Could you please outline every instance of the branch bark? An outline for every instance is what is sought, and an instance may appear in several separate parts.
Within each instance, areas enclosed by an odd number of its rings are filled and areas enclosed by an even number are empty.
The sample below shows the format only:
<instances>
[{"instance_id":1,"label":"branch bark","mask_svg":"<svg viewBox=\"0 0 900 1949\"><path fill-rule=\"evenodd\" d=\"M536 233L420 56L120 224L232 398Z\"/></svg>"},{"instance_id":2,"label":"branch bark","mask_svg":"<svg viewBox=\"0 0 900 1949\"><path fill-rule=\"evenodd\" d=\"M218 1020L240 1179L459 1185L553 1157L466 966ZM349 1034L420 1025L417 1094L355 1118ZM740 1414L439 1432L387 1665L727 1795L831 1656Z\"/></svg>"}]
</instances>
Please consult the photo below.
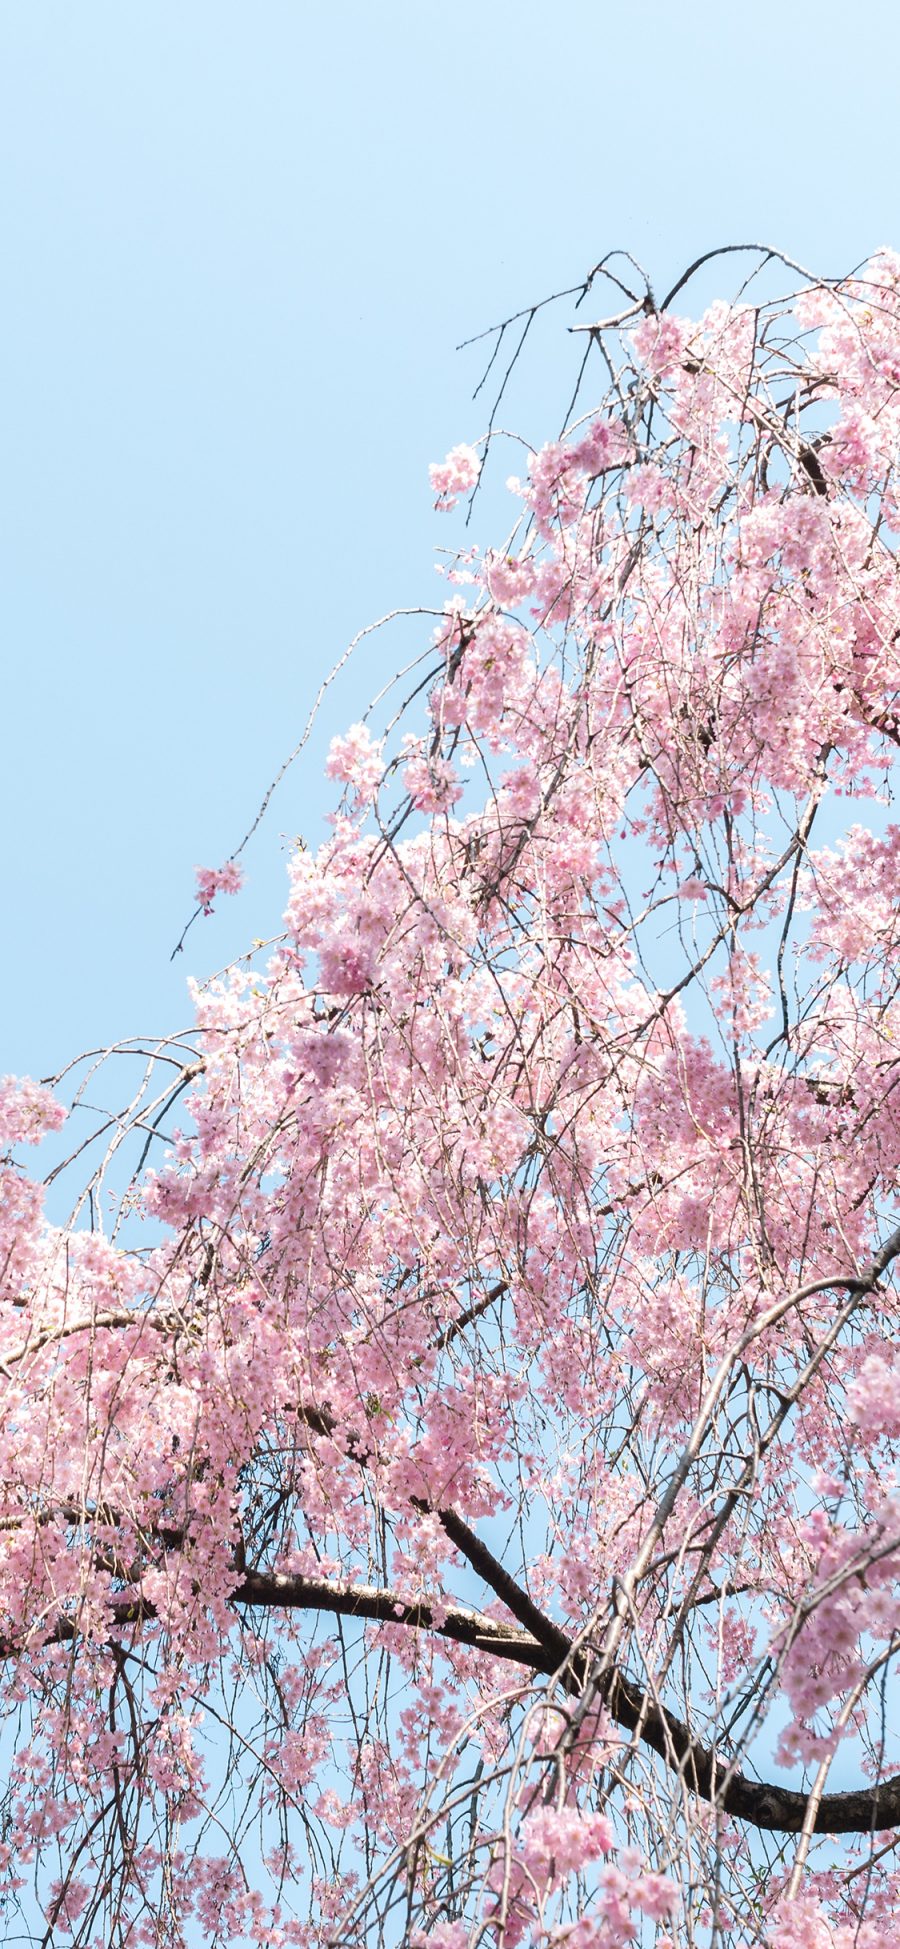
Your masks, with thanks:
<instances>
[{"instance_id":1,"label":"branch bark","mask_svg":"<svg viewBox=\"0 0 900 1949\"><path fill-rule=\"evenodd\" d=\"M556 1678L569 1696L578 1697L596 1670L592 1655L541 1614L517 1585L517 1611L529 1611L539 1626L539 1636L520 1625L508 1625L468 1606L442 1603L438 1617L427 1602L410 1603L386 1588L250 1569L232 1591L230 1602L244 1609L318 1611L371 1623L401 1625L521 1666L527 1671ZM809 1803L808 1794L749 1778L712 1747L699 1742L680 1718L662 1707L619 1671L602 1674L596 1691L610 1717L626 1732L634 1732L679 1777L688 1793L761 1830L791 1833L801 1832ZM822 1795L810 1832L831 1834L880 1832L900 1825L900 1777L900 1773L870 1788ZM111 1623L117 1634L157 1619L157 1607L140 1596L121 1595L110 1606ZM76 1619L61 1616L49 1638L53 1644L72 1643L79 1635ZM448 1522L442 1522L460 1548L466 1527L458 1517ZM0 1658L21 1656L23 1646L0 1639ZM477 1538L480 1574L496 1559Z\"/></svg>"},{"instance_id":2,"label":"branch bark","mask_svg":"<svg viewBox=\"0 0 900 1949\"><path fill-rule=\"evenodd\" d=\"M252 1608L317 1610L370 1622L404 1625L521 1665L532 1672L558 1677L567 1693L579 1695L589 1675L590 1653L574 1646L561 1629L545 1620L544 1642L524 1628L505 1625L479 1611L458 1605L443 1606L439 1623L427 1603L409 1605L388 1589L358 1584L343 1585L274 1573L250 1572L232 1594L232 1603ZM689 1793L720 1808L723 1813L766 1831L801 1832L808 1804L808 1794L749 1778L711 1748L696 1740L683 1720L648 1699L638 1685L616 1671L601 1682L600 1695L610 1716L627 1732L639 1728L639 1737L680 1777ZM870 1788L822 1795L812 1831L831 1834L876 1832L900 1825L900 1773ZM523 1604L531 1603L520 1591Z\"/></svg>"},{"instance_id":3,"label":"branch bark","mask_svg":"<svg viewBox=\"0 0 900 1949\"><path fill-rule=\"evenodd\" d=\"M821 1795L811 1824L809 1794L751 1779L712 1746L697 1740L688 1725L613 1665L604 1667L593 1652L544 1614L473 1530L452 1510L434 1509L414 1499L421 1512L435 1514L447 1537L517 1621L510 1626L466 1606L442 1603L438 1615L428 1603L409 1603L389 1589L240 1568L240 1580L230 1595L232 1604L253 1609L322 1611L378 1624L397 1624L519 1664L532 1672L554 1677L571 1696L579 1697L589 1685L614 1721L656 1752L690 1794L763 1831L819 1833L870 1833L900 1826L900 1773L869 1788ZM900 1226L860 1272L818 1282L792 1298L839 1286L857 1296L874 1290L886 1270L900 1254ZM113 1599L110 1619L117 1632L156 1619L157 1611L136 1592ZM338 1426L328 1405L298 1404L293 1411L316 1434L333 1438ZM364 1468L372 1456L362 1434L349 1433L347 1456ZM50 1641L69 1643L79 1635L77 1619L60 1617ZM20 1656L22 1647L0 1639L0 1658ZM478 1312L504 1289L502 1281L473 1311Z\"/></svg>"}]
</instances>

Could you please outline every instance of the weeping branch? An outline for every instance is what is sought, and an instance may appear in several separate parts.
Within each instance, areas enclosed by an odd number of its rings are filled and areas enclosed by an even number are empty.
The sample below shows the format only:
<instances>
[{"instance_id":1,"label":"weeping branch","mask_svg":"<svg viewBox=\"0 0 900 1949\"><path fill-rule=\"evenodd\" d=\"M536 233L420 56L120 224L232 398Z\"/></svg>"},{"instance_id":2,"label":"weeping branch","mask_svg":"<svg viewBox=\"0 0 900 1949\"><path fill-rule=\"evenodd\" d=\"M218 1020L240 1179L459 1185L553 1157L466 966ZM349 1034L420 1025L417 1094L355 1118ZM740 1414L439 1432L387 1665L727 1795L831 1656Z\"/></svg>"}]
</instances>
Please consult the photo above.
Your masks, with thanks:
<instances>
[{"instance_id":1,"label":"weeping branch","mask_svg":"<svg viewBox=\"0 0 900 1949\"><path fill-rule=\"evenodd\" d=\"M401 1625L515 1663L529 1671L557 1678L566 1692L575 1697L585 1688L592 1667L589 1651L575 1647L558 1626L543 1618L541 1638L520 1627L507 1625L469 1607L442 1604L438 1622L428 1603L408 1604L388 1589L255 1571L249 1572L232 1595L232 1603L249 1608L314 1610L374 1623ZM808 1804L806 1793L750 1779L713 1748L700 1743L681 1719L655 1702L634 1682L614 1670L599 1681L598 1694L611 1717L627 1732L634 1732L677 1774L690 1794L761 1830L792 1833L801 1831ZM870 1788L822 1795L815 1815L815 1833L871 1833L900 1825L900 1773ZM542 1617L523 1592L518 1591L520 1606Z\"/></svg>"},{"instance_id":2,"label":"weeping branch","mask_svg":"<svg viewBox=\"0 0 900 1949\"><path fill-rule=\"evenodd\" d=\"M611 1718L626 1732L635 1734L676 1774L689 1794L762 1831L800 1833L808 1807L808 1794L750 1778L712 1747L699 1741L682 1720L616 1669L597 1676L596 1663L588 1647L573 1642L561 1628L545 1617L502 1567L496 1564L517 1612L531 1615L537 1630L505 1623L460 1603L441 1604L438 1616L427 1602L409 1603L388 1588L249 1569L231 1594L231 1603L243 1609L320 1612L370 1623L404 1627L521 1666L524 1671L554 1678L571 1698L580 1696L589 1682ZM869 1788L825 1794L819 1800L812 1831L831 1834L872 1833L900 1826L900 1773ZM139 1596L120 1596L111 1601L110 1618L117 1635L157 1619L156 1606ZM442 1514L441 1524L461 1549L473 1534L459 1518ZM50 1637L54 1644L73 1642L79 1635L76 1620L61 1616ZM482 1575L496 1561L481 1540L473 1538L478 1547L471 1559ZM15 1657L23 1648L2 1640L0 1657Z\"/></svg>"}]
</instances>

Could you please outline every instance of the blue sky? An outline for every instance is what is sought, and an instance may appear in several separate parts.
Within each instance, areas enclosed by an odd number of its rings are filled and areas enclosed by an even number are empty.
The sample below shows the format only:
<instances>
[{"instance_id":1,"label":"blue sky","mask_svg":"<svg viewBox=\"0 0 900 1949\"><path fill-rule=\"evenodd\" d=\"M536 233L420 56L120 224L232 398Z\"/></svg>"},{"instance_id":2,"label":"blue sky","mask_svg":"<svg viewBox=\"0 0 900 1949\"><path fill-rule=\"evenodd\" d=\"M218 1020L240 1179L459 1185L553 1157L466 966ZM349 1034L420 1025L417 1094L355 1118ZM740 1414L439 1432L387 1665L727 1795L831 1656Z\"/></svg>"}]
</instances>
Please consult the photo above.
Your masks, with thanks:
<instances>
[{"instance_id":1,"label":"blue sky","mask_svg":"<svg viewBox=\"0 0 900 1949\"><path fill-rule=\"evenodd\" d=\"M844 270L882 242L900 243L900 15L886 6L724 4L490 4L236 4L236 0L6 0L0 9L0 211L4 296L0 319L0 601L4 649L2 1070L45 1073L83 1046L186 1024L185 974L205 974L279 921L285 880L280 834L321 832L323 750L398 662L425 645L427 625L367 642L324 712L320 731L281 789L247 857L248 891L194 928L174 965L168 955L190 910L194 866L225 859L299 732L318 682L357 630L392 606L441 601L431 563L460 530L431 512L426 463L484 430L477 354L453 352L458 341L579 276L611 246L632 248L662 286L702 249L758 236L828 274ZM531 438L555 434L572 368L563 315L535 342L505 416Z\"/></svg>"}]
</instances>

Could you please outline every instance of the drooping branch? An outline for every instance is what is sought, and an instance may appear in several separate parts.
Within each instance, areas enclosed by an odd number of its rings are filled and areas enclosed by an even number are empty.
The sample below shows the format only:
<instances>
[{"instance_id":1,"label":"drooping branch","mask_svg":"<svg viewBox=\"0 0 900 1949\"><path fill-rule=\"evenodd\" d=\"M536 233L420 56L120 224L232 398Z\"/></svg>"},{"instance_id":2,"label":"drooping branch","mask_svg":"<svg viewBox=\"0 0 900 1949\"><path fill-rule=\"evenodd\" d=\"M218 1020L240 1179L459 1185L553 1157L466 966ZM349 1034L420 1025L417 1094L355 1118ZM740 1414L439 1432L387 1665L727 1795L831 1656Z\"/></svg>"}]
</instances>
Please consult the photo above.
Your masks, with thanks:
<instances>
[{"instance_id":1,"label":"drooping branch","mask_svg":"<svg viewBox=\"0 0 900 1949\"><path fill-rule=\"evenodd\" d=\"M521 1665L536 1673L557 1677L567 1693L578 1696L588 1677L590 1654L572 1644L558 1627L545 1620L545 1643L522 1628L507 1626L476 1610L456 1604L442 1607L439 1621L427 1603L410 1604L387 1589L254 1571L233 1591L232 1602L250 1608L316 1610L369 1622L404 1625ZM635 1732L682 1780L688 1793L763 1831L800 1832L808 1804L806 1793L750 1779L712 1747L697 1740L682 1720L652 1700L632 1680L614 1671L602 1681L598 1692L609 1715L627 1732ZM831 1834L880 1832L900 1824L900 1773L870 1788L822 1795L813 1831ZM557 1656L558 1645L570 1648L567 1662Z\"/></svg>"},{"instance_id":2,"label":"drooping branch","mask_svg":"<svg viewBox=\"0 0 900 1949\"><path fill-rule=\"evenodd\" d=\"M516 1609L530 1611L539 1627L539 1635L458 1603L441 1604L438 1616L428 1602L411 1603L388 1588L358 1583L340 1583L271 1571L249 1570L231 1594L231 1603L244 1609L316 1611L369 1623L397 1625L519 1665L530 1672L556 1678L568 1696L578 1697L593 1674L591 1654L543 1616L517 1585ZM661 1706L626 1675L614 1670L600 1678L596 1693L611 1718L625 1731L637 1735L682 1781L687 1793L762 1831L800 1833L808 1805L806 1793L751 1779L712 1746L699 1741L680 1717ZM900 1773L872 1787L822 1795L812 1831L834 1835L883 1831L900 1825L900 1777ZM123 1595L112 1600L109 1616L117 1634L157 1619L156 1605L140 1596ZM79 1636L76 1620L66 1616L59 1618L49 1641L58 1644L71 1643ZM480 1572L496 1563L486 1545L477 1540ZM11 1659L22 1648L2 1639L0 1656ZM458 1547L467 1528L459 1518L450 1520ZM513 1579L504 1571L505 1586L513 1586Z\"/></svg>"}]
</instances>

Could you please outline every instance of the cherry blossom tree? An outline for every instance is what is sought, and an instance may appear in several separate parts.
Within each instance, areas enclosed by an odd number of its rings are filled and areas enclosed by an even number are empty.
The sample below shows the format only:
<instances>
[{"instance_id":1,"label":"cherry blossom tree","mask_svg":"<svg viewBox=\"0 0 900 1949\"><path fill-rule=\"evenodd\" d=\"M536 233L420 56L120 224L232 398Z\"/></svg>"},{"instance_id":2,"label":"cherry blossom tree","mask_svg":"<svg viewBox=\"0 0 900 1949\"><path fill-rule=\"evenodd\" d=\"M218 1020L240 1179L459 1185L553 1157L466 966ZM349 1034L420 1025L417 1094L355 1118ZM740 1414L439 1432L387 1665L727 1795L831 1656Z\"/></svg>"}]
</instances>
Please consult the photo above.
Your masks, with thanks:
<instances>
[{"instance_id":1,"label":"cherry blossom tree","mask_svg":"<svg viewBox=\"0 0 900 1949\"><path fill-rule=\"evenodd\" d=\"M191 1033L90 1058L48 1086L3 1084L0 1597L5 1771L0 1868L6 1939L81 1945L401 1945L417 1949L612 1949L624 1944L860 1949L900 1940L900 1788L895 1675L900 1642L900 1210L900 828L890 821L900 737L900 259L884 251L851 277L821 282L781 259L783 298L769 297L774 254L756 253L739 298L691 315L689 279L659 300L627 259L607 261L573 294L581 370L563 437L514 454L513 531L494 549L461 534L412 676L331 746L328 841L294 851L282 934L194 994ZM18 1152L64 1124L69 1168L84 1186L69 1223L50 1224ZM489 433L433 469L433 494L445 510L510 463L494 412ZM84 1104L125 1058L145 1064L128 1111L87 1143ZM488 342L501 395L537 306ZM241 881L235 859L197 877L202 908Z\"/></svg>"}]
</instances>

